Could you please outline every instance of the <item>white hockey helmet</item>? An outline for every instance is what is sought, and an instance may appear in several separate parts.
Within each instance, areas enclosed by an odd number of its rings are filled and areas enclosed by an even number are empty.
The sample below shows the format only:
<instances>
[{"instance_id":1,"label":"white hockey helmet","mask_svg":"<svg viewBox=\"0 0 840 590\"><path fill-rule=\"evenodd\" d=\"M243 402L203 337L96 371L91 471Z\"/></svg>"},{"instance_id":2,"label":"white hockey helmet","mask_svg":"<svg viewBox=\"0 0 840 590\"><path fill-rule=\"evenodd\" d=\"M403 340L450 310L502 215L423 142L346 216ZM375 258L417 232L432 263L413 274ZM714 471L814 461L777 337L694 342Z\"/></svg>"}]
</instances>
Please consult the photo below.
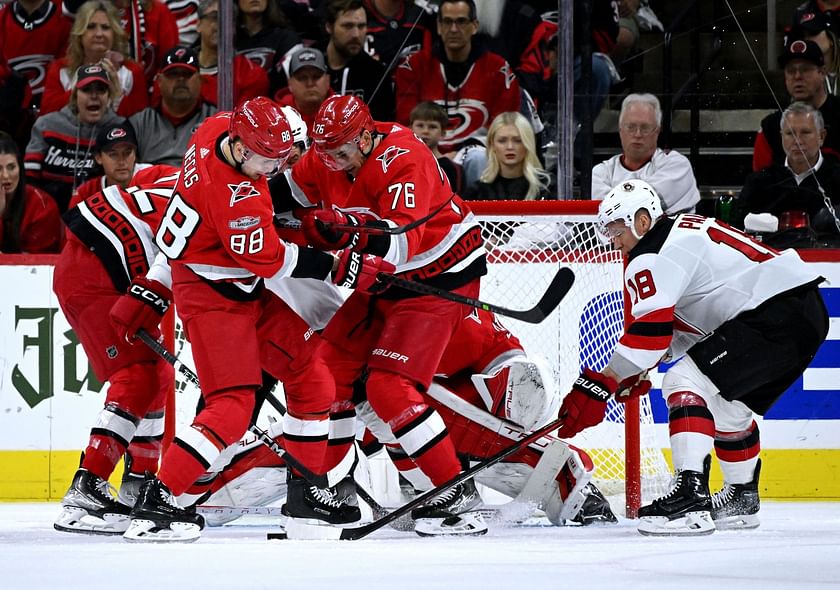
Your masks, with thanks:
<instances>
[{"instance_id":1,"label":"white hockey helmet","mask_svg":"<svg viewBox=\"0 0 840 590\"><path fill-rule=\"evenodd\" d=\"M613 222L621 220L630 230L637 239L642 238L636 232L634 223L637 212L643 209L647 211L651 218L651 225L653 225L663 213L661 199L653 188L645 181L633 179L623 182L612 189L604 200L600 203L598 213L598 226L603 235L609 237L607 230L607 225Z\"/></svg>"},{"instance_id":2,"label":"white hockey helmet","mask_svg":"<svg viewBox=\"0 0 840 590\"><path fill-rule=\"evenodd\" d=\"M308 134L308 126L298 111L292 107L287 105L280 107L286 118L291 128L293 136L293 142L296 144L302 143L303 147L302 152L309 148L310 142Z\"/></svg>"}]
</instances>

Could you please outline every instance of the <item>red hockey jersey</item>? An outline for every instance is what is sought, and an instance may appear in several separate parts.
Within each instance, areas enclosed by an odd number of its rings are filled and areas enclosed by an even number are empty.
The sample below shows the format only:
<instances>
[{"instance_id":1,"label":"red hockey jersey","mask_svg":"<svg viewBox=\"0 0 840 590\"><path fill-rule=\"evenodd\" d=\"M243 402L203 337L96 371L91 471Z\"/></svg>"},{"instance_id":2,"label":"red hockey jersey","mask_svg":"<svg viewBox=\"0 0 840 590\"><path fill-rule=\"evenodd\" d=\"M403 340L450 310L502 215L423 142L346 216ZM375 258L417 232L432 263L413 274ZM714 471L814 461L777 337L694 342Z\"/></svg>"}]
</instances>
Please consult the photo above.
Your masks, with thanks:
<instances>
[{"instance_id":1,"label":"red hockey jersey","mask_svg":"<svg viewBox=\"0 0 840 590\"><path fill-rule=\"evenodd\" d=\"M159 251L154 240L154 235L169 201L177 179L177 169L166 166L153 166L134 176L141 184L123 189L114 185L88 198L69 210L64 216L67 228L99 257L118 291L125 291L134 277L146 274ZM143 182L163 172L171 172L166 176L162 176L155 182Z\"/></svg>"},{"instance_id":2,"label":"red hockey jersey","mask_svg":"<svg viewBox=\"0 0 840 590\"><path fill-rule=\"evenodd\" d=\"M434 101L447 111L449 122L446 132L439 145L440 151L445 153L459 149L468 139L483 144L489 125L494 117L505 111L520 111L520 86L509 64L499 55L489 51L482 52L470 67L463 81L457 85L451 84L447 79L444 65L434 51L424 50L411 55L395 70L397 121L404 124L408 123L411 110L421 101Z\"/></svg>"}]
</instances>

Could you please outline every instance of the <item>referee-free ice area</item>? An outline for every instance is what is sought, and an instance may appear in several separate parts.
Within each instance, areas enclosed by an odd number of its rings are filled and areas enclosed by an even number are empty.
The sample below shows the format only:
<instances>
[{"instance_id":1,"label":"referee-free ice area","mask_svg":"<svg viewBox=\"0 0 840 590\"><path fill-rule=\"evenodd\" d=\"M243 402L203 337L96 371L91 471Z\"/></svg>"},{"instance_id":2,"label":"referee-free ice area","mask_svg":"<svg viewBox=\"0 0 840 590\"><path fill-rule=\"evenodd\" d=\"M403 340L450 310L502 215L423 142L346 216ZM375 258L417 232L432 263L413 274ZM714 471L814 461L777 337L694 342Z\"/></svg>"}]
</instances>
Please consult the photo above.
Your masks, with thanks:
<instances>
[{"instance_id":1,"label":"referee-free ice area","mask_svg":"<svg viewBox=\"0 0 840 590\"><path fill-rule=\"evenodd\" d=\"M494 523L486 536L473 538L423 538L386 528L358 541L266 541L266 533L274 529L269 518L250 517L222 527L207 529L196 543L148 545L124 542L121 537L96 537L55 532L51 523L59 511L58 503L0 504L0 587L4 590L142 589L147 590L181 590L226 588L241 590L320 590L379 589L524 590L588 588L700 589L715 590L840 588L840 502L828 503L763 502L760 528L749 531L719 531L709 536L690 538L655 538L639 536L632 521L622 519L618 525L559 529L538 518L521 525Z\"/></svg>"}]
</instances>

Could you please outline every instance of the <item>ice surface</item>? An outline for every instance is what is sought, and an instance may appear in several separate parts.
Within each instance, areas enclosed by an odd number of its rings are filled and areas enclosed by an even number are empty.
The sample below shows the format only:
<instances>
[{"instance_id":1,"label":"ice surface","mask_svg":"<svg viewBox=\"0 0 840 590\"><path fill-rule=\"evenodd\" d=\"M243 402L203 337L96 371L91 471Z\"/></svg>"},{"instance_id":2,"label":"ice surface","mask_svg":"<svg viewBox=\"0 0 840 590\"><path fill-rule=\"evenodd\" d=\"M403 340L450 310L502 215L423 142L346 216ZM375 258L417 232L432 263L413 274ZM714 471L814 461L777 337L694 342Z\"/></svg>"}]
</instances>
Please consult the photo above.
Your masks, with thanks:
<instances>
[{"instance_id":1,"label":"ice surface","mask_svg":"<svg viewBox=\"0 0 840 590\"><path fill-rule=\"evenodd\" d=\"M359 541L265 541L272 521L252 517L249 523L207 529L200 540L192 544L141 545L124 542L121 537L99 537L54 532L52 522L59 510L58 504L0 504L0 589L11 590L118 588L152 590L183 590L221 588L252 590L448 589L455 590L612 588L679 589L785 589L840 588L840 503L800 503L764 502L761 513L762 527L752 531L719 531L707 537L668 539L639 536L632 521L623 520L619 525L582 528L556 528L537 520L528 525L494 525L484 538L424 539L387 528Z\"/></svg>"}]
</instances>

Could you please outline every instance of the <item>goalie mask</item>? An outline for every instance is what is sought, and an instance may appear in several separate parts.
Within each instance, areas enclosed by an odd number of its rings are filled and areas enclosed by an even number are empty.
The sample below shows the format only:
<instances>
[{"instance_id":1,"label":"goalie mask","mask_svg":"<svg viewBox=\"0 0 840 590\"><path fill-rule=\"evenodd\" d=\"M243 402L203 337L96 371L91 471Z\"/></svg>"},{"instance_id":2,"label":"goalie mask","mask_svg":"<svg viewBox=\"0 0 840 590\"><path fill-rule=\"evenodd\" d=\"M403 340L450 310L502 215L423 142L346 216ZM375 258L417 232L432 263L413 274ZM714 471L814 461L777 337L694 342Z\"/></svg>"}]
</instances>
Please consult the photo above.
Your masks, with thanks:
<instances>
[{"instance_id":1,"label":"goalie mask","mask_svg":"<svg viewBox=\"0 0 840 590\"><path fill-rule=\"evenodd\" d=\"M635 238L641 239L635 228L635 221L637 213L641 210L646 210L651 219L651 227L663 213L663 210L660 198L654 189L646 182L634 179L625 181L613 188L604 200L600 203L598 213L598 227L601 233L609 242L613 237L607 227L611 223L622 220Z\"/></svg>"}]
</instances>

